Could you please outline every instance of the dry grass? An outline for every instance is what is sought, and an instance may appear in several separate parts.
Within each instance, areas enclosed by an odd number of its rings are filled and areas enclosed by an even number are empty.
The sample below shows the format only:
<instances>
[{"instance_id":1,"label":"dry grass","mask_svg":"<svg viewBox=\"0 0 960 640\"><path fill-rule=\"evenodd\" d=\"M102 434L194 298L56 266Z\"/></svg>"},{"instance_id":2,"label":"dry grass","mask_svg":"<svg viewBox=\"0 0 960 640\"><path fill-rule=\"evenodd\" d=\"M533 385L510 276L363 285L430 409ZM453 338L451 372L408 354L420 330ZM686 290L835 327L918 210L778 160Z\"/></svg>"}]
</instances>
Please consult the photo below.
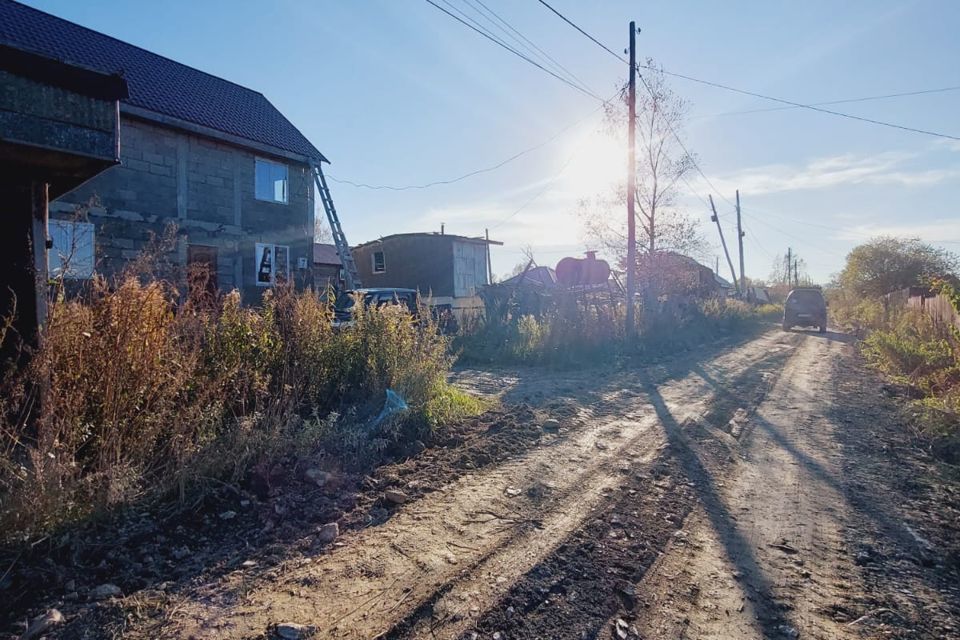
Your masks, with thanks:
<instances>
[{"instance_id":1,"label":"dry grass","mask_svg":"<svg viewBox=\"0 0 960 640\"><path fill-rule=\"evenodd\" d=\"M770 304L757 308L736 300L716 299L693 301L683 298L661 300L641 314L641 327L638 341L633 345L627 345L624 339L625 311L622 305L586 304L573 297L561 297L540 316L526 315L479 323L457 341L464 361L487 362L506 362L571 366L607 361L618 356L678 349L714 336L734 332L756 326L758 321L776 319L782 315L782 307Z\"/></svg>"},{"instance_id":2,"label":"dry grass","mask_svg":"<svg viewBox=\"0 0 960 640\"><path fill-rule=\"evenodd\" d=\"M450 364L446 341L428 321L417 322L400 307L359 309L354 328L334 332L331 307L313 294L280 287L268 293L261 307L243 307L236 292L212 301L209 297L183 300L171 283L128 273L111 284L97 279L85 300L53 303L40 345L26 369L4 379L0 405L0 537L6 542L30 539L63 524L134 501L199 492L210 479L235 480L263 461L324 446L361 458L369 447L425 430L463 413L479 410L478 404L450 389L445 381ZM403 396L411 408L399 419L388 421L373 434L368 418L379 410L388 387Z\"/></svg>"}]
</instances>

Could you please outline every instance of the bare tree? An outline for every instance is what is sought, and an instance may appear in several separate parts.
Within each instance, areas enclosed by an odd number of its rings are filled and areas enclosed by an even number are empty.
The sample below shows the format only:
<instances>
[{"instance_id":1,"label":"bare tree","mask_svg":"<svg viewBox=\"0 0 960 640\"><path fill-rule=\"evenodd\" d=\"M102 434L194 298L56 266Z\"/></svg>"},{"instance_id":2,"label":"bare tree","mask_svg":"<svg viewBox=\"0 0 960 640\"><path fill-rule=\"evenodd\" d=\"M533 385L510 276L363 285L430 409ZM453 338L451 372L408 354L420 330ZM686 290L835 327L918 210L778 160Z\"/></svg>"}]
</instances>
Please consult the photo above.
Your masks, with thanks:
<instances>
[{"instance_id":1,"label":"bare tree","mask_svg":"<svg viewBox=\"0 0 960 640\"><path fill-rule=\"evenodd\" d=\"M698 221L681 210L677 203L678 192L685 178L695 167L695 159L677 139L689 109L688 103L672 91L659 70L643 74L637 96L637 119L636 212L638 253L654 254L659 251L673 251L701 258L708 245L698 229ZM626 199L625 178L612 192L581 201L580 207L587 238L613 254L619 263L624 263L626 252L626 222L622 213ZM624 140L628 117L623 93L619 102L607 106L607 127L611 135ZM653 67L653 61L648 59L647 66Z\"/></svg>"},{"instance_id":2,"label":"bare tree","mask_svg":"<svg viewBox=\"0 0 960 640\"><path fill-rule=\"evenodd\" d=\"M316 243L328 244L333 242L333 237L332 232L326 221L326 216L325 212L321 207L317 207L314 220L314 234L313 241Z\"/></svg>"}]
</instances>

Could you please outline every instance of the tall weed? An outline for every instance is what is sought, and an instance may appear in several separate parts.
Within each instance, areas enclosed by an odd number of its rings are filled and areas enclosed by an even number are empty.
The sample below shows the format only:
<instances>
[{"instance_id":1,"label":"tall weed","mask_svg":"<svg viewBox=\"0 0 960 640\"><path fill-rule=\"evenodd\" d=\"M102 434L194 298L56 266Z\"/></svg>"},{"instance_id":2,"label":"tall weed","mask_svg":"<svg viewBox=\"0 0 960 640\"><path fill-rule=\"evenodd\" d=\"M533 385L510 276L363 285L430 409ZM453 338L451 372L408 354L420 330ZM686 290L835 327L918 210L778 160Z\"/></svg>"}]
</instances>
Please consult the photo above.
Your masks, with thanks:
<instances>
[{"instance_id":1,"label":"tall weed","mask_svg":"<svg viewBox=\"0 0 960 640\"><path fill-rule=\"evenodd\" d=\"M260 462L322 446L332 450L351 451L358 461L371 441L379 438L384 447L399 437L419 437L444 421L481 409L478 403L448 387L445 377L451 363L446 340L428 320L417 321L401 307L358 308L353 328L334 331L331 307L314 294L280 286L269 292L259 308L243 307L236 291L216 299L182 299L178 291L167 281L146 279L131 273L112 284L97 279L87 300L53 302L40 346L26 369L2 381L0 405L0 539L25 539L74 519L134 501L199 490L212 478L236 480ZM379 410L388 387L403 395L411 409L382 433L374 432L368 418Z\"/></svg>"},{"instance_id":2,"label":"tall weed","mask_svg":"<svg viewBox=\"0 0 960 640\"><path fill-rule=\"evenodd\" d=\"M569 366L601 362L639 351L649 353L683 348L713 336L746 330L757 325L759 321L782 315L782 307L771 305L757 309L739 300L715 299L700 301L676 299L658 300L645 310L640 309L641 323L640 334L636 343L628 344L625 339L625 310L622 305L584 303L572 296L561 298L541 316L525 315L483 321L456 340L462 360L466 362L496 362Z\"/></svg>"}]
</instances>

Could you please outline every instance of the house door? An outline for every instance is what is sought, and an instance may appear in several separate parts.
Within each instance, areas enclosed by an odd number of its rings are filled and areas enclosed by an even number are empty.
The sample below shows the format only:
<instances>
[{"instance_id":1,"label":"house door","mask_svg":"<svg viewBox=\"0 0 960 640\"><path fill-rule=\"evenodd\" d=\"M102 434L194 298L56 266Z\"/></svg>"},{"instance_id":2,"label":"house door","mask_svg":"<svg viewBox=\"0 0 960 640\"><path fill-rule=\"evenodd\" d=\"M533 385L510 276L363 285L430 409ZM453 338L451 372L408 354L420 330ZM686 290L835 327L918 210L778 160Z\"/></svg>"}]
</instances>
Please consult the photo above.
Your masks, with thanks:
<instances>
[{"instance_id":1,"label":"house door","mask_svg":"<svg viewBox=\"0 0 960 640\"><path fill-rule=\"evenodd\" d=\"M218 270L217 247L198 245L187 245L187 269L188 283L191 295L195 300L204 297L215 297L218 288L217 274Z\"/></svg>"}]
</instances>

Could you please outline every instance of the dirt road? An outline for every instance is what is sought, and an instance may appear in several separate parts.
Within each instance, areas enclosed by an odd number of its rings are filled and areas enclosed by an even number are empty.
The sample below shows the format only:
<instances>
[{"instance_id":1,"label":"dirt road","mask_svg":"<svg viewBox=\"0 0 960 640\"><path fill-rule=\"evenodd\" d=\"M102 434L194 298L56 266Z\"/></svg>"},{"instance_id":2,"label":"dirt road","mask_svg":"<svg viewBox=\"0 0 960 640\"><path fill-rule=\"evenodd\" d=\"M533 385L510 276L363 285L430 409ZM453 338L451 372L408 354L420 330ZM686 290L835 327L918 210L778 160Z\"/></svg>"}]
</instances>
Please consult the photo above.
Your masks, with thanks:
<instances>
[{"instance_id":1,"label":"dirt road","mask_svg":"<svg viewBox=\"0 0 960 640\"><path fill-rule=\"evenodd\" d=\"M536 423L537 438L519 441L497 463L473 465L479 453L460 452L457 473L431 473L429 464L400 487L417 498L391 509L382 522L343 533L332 546L307 545L264 574L239 568L181 590L162 607L162 624L125 624L122 635L131 637L276 638L276 624L291 622L311 627L320 638L740 638L949 637L959 635L956 529L959 494L946 482L933 482L934 466L912 455L896 422L896 408L879 392L880 384L860 371L851 345L842 336L773 332L705 354L692 352L651 367L549 374L543 371L459 372L456 381L469 389L535 408L526 419ZM559 430L540 431L546 418L558 419ZM128 597L127 610L144 604ZM75 631L68 637L98 637Z\"/></svg>"}]
</instances>

